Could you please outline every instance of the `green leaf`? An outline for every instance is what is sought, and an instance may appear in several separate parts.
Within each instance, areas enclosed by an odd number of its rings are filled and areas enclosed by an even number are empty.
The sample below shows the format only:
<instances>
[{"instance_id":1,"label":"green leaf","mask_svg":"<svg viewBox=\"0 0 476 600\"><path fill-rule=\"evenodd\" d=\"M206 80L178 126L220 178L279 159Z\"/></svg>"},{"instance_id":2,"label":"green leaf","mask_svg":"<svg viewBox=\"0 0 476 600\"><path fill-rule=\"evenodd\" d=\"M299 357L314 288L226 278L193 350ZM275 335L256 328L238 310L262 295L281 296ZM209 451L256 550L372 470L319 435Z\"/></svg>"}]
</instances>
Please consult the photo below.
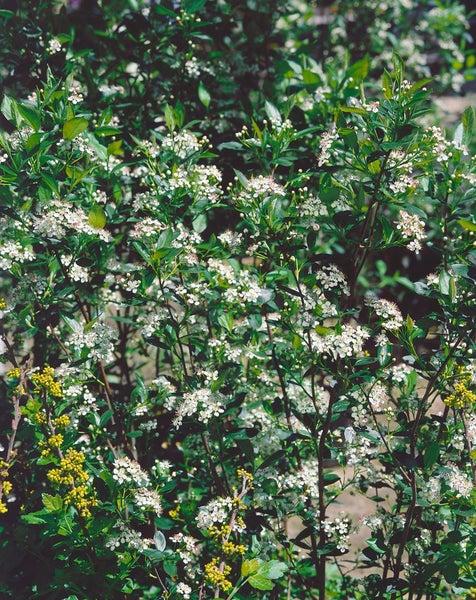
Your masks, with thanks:
<instances>
[{"instance_id":1,"label":"green leaf","mask_svg":"<svg viewBox=\"0 0 476 600\"><path fill-rule=\"evenodd\" d=\"M370 64L368 55L364 57L349 67L347 74L349 78L353 79L355 83L360 84L366 77L368 73Z\"/></svg>"},{"instance_id":2,"label":"green leaf","mask_svg":"<svg viewBox=\"0 0 476 600\"><path fill-rule=\"evenodd\" d=\"M318 84L320 80L318 76L313 72L307 69L303 69L302 74L303 80L306 85Z\"/></svg>"},{"instance_id":3,"label":"green leaf","mask_svg":"<svg viewBox=\"0 0 476 600\"><path fill-rule=\"evenodd\" d=\"M272 560L260 566L258 573L261 574L270 579L276 579L282 577L288 568L286 564L277 560Z\"/></svg>"},{"instance_id":4,"label":"green leaf","mask_svg":"<svg viewBox=\"0 0 476 600\"><path fill-rule=\"evenodd\" d=\"M459 576L459 566L454 562L452 561L445 564L442 570L443 577L444 577L447 583L452 584L456 582Z\"/></svg>"},{"instance_id":5,"label":"green leaf","mask_svg":"<svg viewBox=\"0 0 476 600\"><path fill-rule=\"evenodd\" d=\"M471 140L473 134L475 121L475 112L473 106L468 106L465 110L462 117L463 134L463 138L462 140L464 144L470 144Z\"/></svg>"},{"instance_id":6,"label":"green leaf","mask_svg":"<svg viewBox=\"0 0 476 600\"><path fill-rule=\"evenodd\" d=\"M9 96L5 95L2 101L1 107L0 108L2 113L6 118L9 121L16 123L16 116L18 113L17 104L14 99L10 98Z\"/></svg>"},{"instance_id":7,"label":"green leaf","mask_svg":"<svg viewBox=\"0 0 476 600\"><path fill-rule=\"evenodd\" d=\"M210 94L204 85L202 81L200 81L198 87L198 95L200 102L206 107L204 108L208 108L209 105L211 100L211 96Z\"/></svg>"},{"instance_id":8,"label":"green leaf","mask_svg":"<svg viewBox=\"0 0 476 600\"><path fill-rule=\"evenodd\" d=\"M63 138L66 139L72 140L86 130L89 124L88 120L82 117L75 117L66 121L63 126Z\"/></svg>"},{"instance_id":9,"label":"green leaf","mask_svg":"<svg viewBox=\"0 0 476 600\"><path fill-rule=\"evenodd\" d=\"M41 125L40 113L37 109L30 105L22 103L17 104L18 111L22 117L32 128L35 132L39 130Z\"/></svg>"},{"instance_id":10,"label":"green leaf","mask_svg":"<svg viewBox=\"0 0 476 600\"><path fill-rule=\"evenodd\" d=\"M271 122L276 122L280 123L281 121L281 116L279 110L270 102L266 100L265 103L265 111L267 115Z\"/></svg>"},{"instance_id":11,"label":"green leaf","mask_svg":"<svg viewBox=\"0 0 476 600\"><path fill-rule=\"evenodd\" d=\"M97 229L103 229L106 224L106 217L105 213L103 209L100 205L96 205L91 208L88 217L88 221L91 226Z\"/></svg>"},{"instance_id":12,"label":"green leaf","mask_svg":"<svg viewBox=\"0 0 476 600\"><path fill-rule=\"evenodd\" d=\"M379 545L381 541L377 538L371 538L367 540L367 544L371 549L379 554L383 554L387 551L383 548Z\"/></svg>"},{"instance_id":13,"label":"green leaf","mask_svg":"<svg viewBox=\"0 0 476 600\"><path fill-rule=\"evenodd\" d=\"M271 590L274 588L274 584L271 580L264 576L258 573L257 573L249 577L248 582L250 586L256 589L265 591L266 590Z\"/></svg>"},{"instance_id":14,"label":"green leaf","mask_svg":"<svg viewBox=\"0 0 476 600\"><path fill-rule=\"evenodd\" d=\"M46 520L40 517L36 516L36 514L35 513L32 513L24 515L21 516L21 520L29 524L42 524L46 523Z\"/></svg>"},{"instance_id":15,"label":"green leaf","mask_svg":"<svg viewBox=\"0 0 476 600\"><path fill-rule=\"evenodd\" d=\"M45 493L43 493L42 496L43 505L48 512L56 512L60 510L63 506L63 502L62 498L58 495L53 496Z\"/></svg>"},{"instance_id":16,"label":"green leaf","mask_svg":"<svg viewBox=\"0 0 476 600\"><path fill-rule=\"evenodd\" d=\"M198 215L193 219L192 224L193 230L197 233L201 233L206 229L207 225L207 218L206 214L202 213Z\"/></svg>"},{"instance_id":17,"label":"green leaf","mask_svg":"<svg viewBox=\"0 0 476 600\"><path fill-rule=\"evenodd\" d=\"M458 224L460 225L465 229L471 231L476 231L476 223L474 223L471 221L463 219L459 219L461 220L458 220Z\"/></svg>"},{"instance_id":18,"label":"green leaf","mask_svg":"<svg viewBox=\"0 0 476 600\"><path fill-rule=\"evenodd\" d=\"M393 94L393 82L391 77L388 71L384 70L382 77L382 86L385 98L388 100L392 98Z\"/></svg>"},{"instance_id":19,"label":"green leaf","mask_svg":"<svg viewBox=\"0 0 476 600\"><path fill-rule=\"evenodd\" d=\"M255 558L253 559L247 560L242 563L241 570L241 574L244 578L258 571L259 568L262 563L262 562L259 558Z\"/></svg>"},{"instance_id":20,"label":"green leaf","mask_svg":"<svg viewBox=\"0 0 476 600\"><path fill-rule=\"evenodd\" d=\"M161 552L165 550L166 546L166 539L164 535L161 531L156 531L154 535L154 543L158 551Z\"/></svg>"},{"instance_id":21,"label":"green leaf","mask_svg":"<svg viewBox=\"0 0 476 600\"><path fill-rule=\"evenodd\" d=\"M440 447L438 442L432 440L428 445L425 451L424 456L424 464L425 468L431 468L437 461L439 457L440 451Z\"/></svg>"},{"instance_id":22,"label":"green leaf","mask_svg":"<svg viewBox=\"0 0 476 600\"><path fill-rule=\"evenodd\" d=\"M174 111L173 107L167 104L165 107L164 112L164 116L166 125L170 132L173 132L175 128L175 118Z\"/></svg>"},{"instance_id":23,"label":"green leaf","mask_svg":"<svg viewBox=\"0 0 476 600\"><path fill-rule=\"evenodd\" d=\"M122 156L124 153L121 146L122 146L122 140L116 140L108 145L107 148L107 156L112 156L110 155L118 156Z\"/></svg>"},{"instance_id":24,"label":"green leaf","mask_svg":"<svg viewBox=\"0 0 476 600\"><path fill-rule=\"evenodd\" d=\"M196 12L202 9L205 5L207 0L183 0L182 5L186 13L191 14Z\"/></svg>"}]
</instances>

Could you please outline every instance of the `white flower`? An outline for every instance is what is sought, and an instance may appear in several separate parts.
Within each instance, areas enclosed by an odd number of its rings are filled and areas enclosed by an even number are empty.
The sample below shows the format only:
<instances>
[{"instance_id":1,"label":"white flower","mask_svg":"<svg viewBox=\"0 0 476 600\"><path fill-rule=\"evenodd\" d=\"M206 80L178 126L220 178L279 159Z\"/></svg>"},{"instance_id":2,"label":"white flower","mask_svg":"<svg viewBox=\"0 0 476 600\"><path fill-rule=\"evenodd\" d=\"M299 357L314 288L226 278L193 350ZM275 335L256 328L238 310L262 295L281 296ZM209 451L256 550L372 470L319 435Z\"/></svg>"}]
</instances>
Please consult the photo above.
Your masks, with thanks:
<instances>
[{"instance_id":1,"label":"white flower","mask_svg":"<svg viewBox=\"0 0 476 600\"><path fill-rule=\"evenodd\" d=\"M161 500L159 494L154 490L150 490L144 487L142 487L134 491L134 499L137 506L145 510L154 511L158 517L162 513L162 509Z\"/></svg>"},{"instance_id":2,"label":"white flower","mask_svg":"<svg viewBox=\"0 0 476 600\"><path fill-rule=\"evenodd\" d=\"M219 524L225 524L228 520L233 505L233 501L231 497L221 497L210 501L207 505L200 507L196 519L197 526L201 529L209 529L212 525Z\"/></svg>"},{"instance_id":3,"label":"white flower","mask_svg":"<svg viewBox=\"0 0 476 600\"><path fill-rule=\"evenodd\" d=\"M311 330L311 337L312 349L319 354L329 354L335 359L348 357L357 355L362 350L364 342L369 338L369 332L364 328L358 325L354 326L347 324L342 326L341 333L331 333L327 335L320 335Z\"/></svg>"},{"instance_id":4,"label":"white flower","mask_svg":"<svg viewBox=\"0 0 476 600\"><path fill-rule=\"evenodd\" d=\"M119 485L125 485L133 487L144 487L150 484L149 476L145 473L137 462L131 460L126 457L122 457L114 460L113 477Z\"/></svg>"},{"instance_id":5,"label":"white flower","mask_svg":"<svg viewBox=\"0 0 476 600\"><path fill-rule=\"evenodd\" d=\"M409 213L403 210L399 214L399 219L397 223L397 229L402 232L403 237L408 238L414 238L406 245L410 250L418 253L421 249L421 241L426 238L425 229L425 224L417 215Z\"/></svg>"}]
</instances>

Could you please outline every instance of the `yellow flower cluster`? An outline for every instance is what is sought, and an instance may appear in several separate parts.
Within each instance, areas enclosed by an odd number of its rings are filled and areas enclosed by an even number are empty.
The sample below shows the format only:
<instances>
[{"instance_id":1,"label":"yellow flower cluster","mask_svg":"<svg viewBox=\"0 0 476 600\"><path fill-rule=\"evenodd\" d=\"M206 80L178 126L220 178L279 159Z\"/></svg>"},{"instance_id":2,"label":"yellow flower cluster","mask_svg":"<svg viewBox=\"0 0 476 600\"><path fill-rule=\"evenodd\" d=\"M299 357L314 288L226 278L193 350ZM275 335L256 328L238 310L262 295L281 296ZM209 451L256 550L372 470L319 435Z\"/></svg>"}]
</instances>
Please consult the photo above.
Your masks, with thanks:
<instances>
[{"instance_id":1,"label":"yellow flower cluster","mask_svg":"<svg viewBox=\"0 0 476 600\"><path fill-rule=\"evenodd\" d=\"M91 517L90 507L97 506L97 502L96 498L90 496L86 485L82 484L74 487L64 495L65 504L74 506L82 517L87 518Z\"/></svg>"},{"instance_id":2,"label":"yellow flower cluster","mask_svg":"<svg viewBox=\"0 0 476 600\"><path fill-rule=\"evenodd\" d=\"M221 538L225 538L230 535L231 531L230 526L227 524L223 524L220 528L215 525L210 526L207 530L210 536L217 539Z\"/></svg>"},{"instance_id":3,"label":"yellow flower cluster","mask_svg":"<svg viewBox=\"0 0 476 600\"><path fill-rule=\"evenodd\" d=\"M20 376L20 369L17 367L8 371L6 375L7 375L7 377L12 379L21 377Z\"/></svg>"},{"instance_id":4,"label":"yellow flower cluster","mask_svg":"<svg viewBox=\"0 0 476 600\"><path fill-rule=\"evenodd\" d=\"M11 492L13 487L11 482L6 479L8 476L8 463L5 461L0 459L0 499L3 495L3 494L7 495ZM6 504L0 500L0 514L5 514L8 510Z\"/></svg>"},{"instance_id":5,"label":"yellow flower cluster","mask_svg":"<svg viewBox=\"0 0 476 600\"><path fill-rule=\"evenodd\" d=\"M463 367L458 367L457 371L459 375L457 384L455 384L453 393L449 395L444 399L444 403L448 406L452 408L460 409L473 404L476 403L476 394L468 387L471 382L471 374L467 368Z\"/></svg>"},{"instance_id":6,"label":"yellow flower cluster","mask_svg":"<svg viewBox=\"0 0 476 600\"><path fill-rule=\"evenodd\" d=\"M0 310L3 310L7 308L7 304L4 298L0 298Z\"/></svg>"},{"instance_id":7,"label":"yellow flower cluster","mask_svg":"<svg viewBox=\"0 0 476 600\"><path fill-rule=\"evenodd\" d=\"M218 563L218 559L214 558L209 563L205 565L205 575L207 580L213 585L221 588L225 592L229 591L232 587L232 583L226 578L231 572L231 566L224 564L220 570Z\"/></svg>"},{"instance_id":8,"label":"yellow flower cluster","mask_svg":"<svg viewBox=\"0 0 476 600\"><path fill-rule=\"evenodd\" d=\"M31 377L32 381L34 385L37 390L44 390L52 396L57 397L62 397L62 391L61 384L53 379L54 371L52 367L46 365L41 373L33 373Z\"/></svg>"},{"instance_id":9,"label":"yellow flower cluster","mask_svg":"<svg viewBox=\"0 0 476 600\"><path fill-rule=\"evenodd\" d=\"M169 512L169 516L173 519L178 519L180 516L180 504L178 504L175 508L170 510Z\"/></svg>"},{"instance_id":10,"label":"yellow flower cluster","mask_svg":"<svg viewBox=\"0 0 476 600\"><path fill-rule=\"evenodd\" d=\"M65 429L70 425L71 421L70 417L65 414L58 417L53 420L53 425L58 429Z\"/></svg>"},{"instance_id":11,"label":"yellow flower cluster","mask_svg":"<svg viewBox=\"0 0 476 600\"><path fill-rule=\"evenodd\" d=\"M240 468L237 470L237 474L239 478L243 478L247 479L249 484L251 484L252 483L254 478L252 474L244 469ZM249 485L250 489L252 486L253 485Z\"/></svg>"},{"instance_id":12,"label":"yellow flower cluster","mask_svg":"<svg viewBox=\"0 0 476 600\"><path fill-rule=\"evenodd\" d=\"M223 543L222 548L224 553L228 555L238 554L239 555L243 555L245 552L245 546L241 544L235 544L231 541L227 541Z\"/></svg>"},{"instance_id":13,"label":"yellow flower cluster","mask_svg":"<svg viewBox=\"0 0 476 600\"><path fill-rule=\"evenodd\" d=\"M46 425L47 423L47 417L45 413L41 411L37 411L32 417L35 422L39 425Z\"/></svg>"},{"instance_id":14,"label":"yellow flower cluster","mask_svg":"<svg viewBox=\"0 0 476 600\"><path fill-rule=\"evenodd\" d=\"M467 597L469 598L476 599L476 587L472 586L467 592Z\"/></svg>"},{"instance_id":15,"label":"yellow flower cluster","mask_svg":"<svg viewBox=\"0 0 476 600\"><path fill-rule=\"evenodd\" d=\"M64 498L65 504L74 506L82 517L89 518L91 515L90 507L97 505L97 501L90 493L86 484L89 478L87 473L84 469L85 454L74 449L70 448L66 451L65 457L61 459L59 468L51 469L47 474L50 481L57 486L62 485L68 485L72 488L65 494ZM62 434L57 434L54 438L62 438Z\"/></svg>"},{"instance_id":16,"label":"yellow flower cluster","mask_svg":"<svg viewBox=\"0 0 476 600\"><path fill-rule=\"evenodd\" d=\"M66 451L65 458L61 459L59 468L55 468L50 470L47 475L51 482L57 485L65 484L66 485L72 485L75 483L85 483L88 479L88 475L84 469L85 456L83 453L71 448Z\"/></svg>"}]
</instances>

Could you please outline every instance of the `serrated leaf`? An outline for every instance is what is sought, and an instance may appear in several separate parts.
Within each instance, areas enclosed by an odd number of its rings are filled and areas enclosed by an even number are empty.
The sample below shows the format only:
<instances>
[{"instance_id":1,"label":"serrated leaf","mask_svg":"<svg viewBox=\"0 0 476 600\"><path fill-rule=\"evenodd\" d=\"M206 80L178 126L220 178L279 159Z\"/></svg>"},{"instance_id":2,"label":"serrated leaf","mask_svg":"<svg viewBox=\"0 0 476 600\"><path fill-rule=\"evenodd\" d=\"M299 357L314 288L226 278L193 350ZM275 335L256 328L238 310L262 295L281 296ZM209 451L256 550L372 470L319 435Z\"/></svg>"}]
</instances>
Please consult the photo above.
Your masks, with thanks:
<instances>
[{"instance_id":1,"label":"serrated leaf","mask_svg":"<svg viewBox=\"0 0 476 600\"><path fill-rule=\"evenodd\" d=\"M54 496L44 493L43 492L42 497L43 504L46 510L50 512L55 512L60 511L63 505L63 499L58 495Z\"/></svg>"},{"instance_id":2,"label":"serrated leaf","mask_svg":"<svg viewBox=\"0 0 476 600\"><path fill-rule=\"evenodd\" d=\"M33 513L25 515L21 515L21 520L29 524L42 524L46 523L46 520L42 518L37 516Z\"/></svg>"},{"instance_id":3,"label":"serrated leaf","mask_svg":"<svg viewBox=\"0 0 476 600\"><path fill-rule=\"evenodd\" d=\"M200 102L206 107L204 108L208 108L209 105L211 100L211 96L202 81L200 81L198 87L198 95Z\"/></svg>"},{"instance_id":4,"label":"serrated leaf","mask_svg":"<svg viewBox=\"0 0 476 600\"><path fill-rule=\"evenodd\" d=\"M262 563L262 562L259 558L255 558L253 559L247 560L242 563L241 570L241 574L244 578L258 571L259 568Z\"/></svg>"},{"instance_id":5,"label":"serrated leaf","mask_svg":"<svg viewBox=\"0 0 476 600\"><path fill-rule=\"evenodd\" d=\"M75 117L66 121L63 126L63 138L65 139L72 140L86 130L89 124L88 120L82 117Z\"/></svg>"},{"instance_id":6,"label":"serrated leaf","mask_svg":"<svg viewBox=\"0 0 476 600\"><path fill-rule=\"evenodd\" d=\"M161 552L165 550L166 546L166 539L164 535L161 531L156 531L153 538L155 546L156 546L157 550Z\"/></svg>"},{"instance_id":7,"label":"serrated leaf","mask_svg":"<svg viewBox=\"0 0 476 600\"><path fill-rule=\"evenodd\" d=\"M103 229L106 224L106 217L105 213L103 209L100 205L96 205L91 208L88 217L88 221L91 226L97 229Z\"/></svg>"},{"instance_id":8,"label":"serrated leaf","mask_svg":"<svg viewBox=\"0 0 476 600\"><path fill-rule=\"evenodd\" d=\"M272 560L265 563L260 566L258 573L270 579L276 579L282 577L288 568L286 564L277 560Z\"/></svg>"},{"instance_id":9,"label":"serrated leaf","mask_svg":"<svg viewBox=\"0 0 476 600\"><path fill-rule=\"evenodd\" d=\"M267 590L271 590L274 588L274 584L271 580L264 576L258 573L256 573L247 580L250 586L256 589L264 591Z\"/></svg>"}]
</instances>

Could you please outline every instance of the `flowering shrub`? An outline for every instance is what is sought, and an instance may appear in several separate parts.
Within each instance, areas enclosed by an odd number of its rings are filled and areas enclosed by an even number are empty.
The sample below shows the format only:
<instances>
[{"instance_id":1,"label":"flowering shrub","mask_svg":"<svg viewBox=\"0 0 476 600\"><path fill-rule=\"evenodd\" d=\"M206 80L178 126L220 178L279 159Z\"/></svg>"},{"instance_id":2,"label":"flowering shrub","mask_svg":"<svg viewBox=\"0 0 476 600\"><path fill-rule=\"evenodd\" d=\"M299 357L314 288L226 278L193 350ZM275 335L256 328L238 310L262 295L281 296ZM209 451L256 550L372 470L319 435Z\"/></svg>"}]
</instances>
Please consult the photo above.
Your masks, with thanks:
<instances>
[{"instance_id":1,"label":"flowering shrub","mask_svg":"<svg viewBox=\"0 0 476 600\"><path fill-rule=\"evenodd\" d=\"M315 78L280 102L263 101L259 113L239 126L237 135L210 143L208 122L189 121L183 103L165 103L146 126L127 120L127 103L116 102L116 90L99 100L75 71L62 80L46 67L42 83L26 95L5 95L1 110L12 131L0 134L0 337L5 368L1 380L0 526L2 531L1 593L6 597L72 600L99 598L235 599L310 598L476 598L475 482L476 394L474 295L476 264L474 204L476 165L468 150L474 125L473 109L467 109L452 139L428 121L429 79L408 81L402 59L396 53L382 76L382 92L365 85L370 67L366 59L327 72L328 90ZM343 500L351 493L366 499L367 513L356 519ZM195 23L203 2L188 1L179 23ZM173 9L154 4L155 17L177 18ZM204 84L197 89L203 108L214 101ZM151 93L139 75L128 92ZM46 51L54 57L61 51L51 39ZM191 53L189 71L197 70Z\"/></svg>"}]
</instances>

